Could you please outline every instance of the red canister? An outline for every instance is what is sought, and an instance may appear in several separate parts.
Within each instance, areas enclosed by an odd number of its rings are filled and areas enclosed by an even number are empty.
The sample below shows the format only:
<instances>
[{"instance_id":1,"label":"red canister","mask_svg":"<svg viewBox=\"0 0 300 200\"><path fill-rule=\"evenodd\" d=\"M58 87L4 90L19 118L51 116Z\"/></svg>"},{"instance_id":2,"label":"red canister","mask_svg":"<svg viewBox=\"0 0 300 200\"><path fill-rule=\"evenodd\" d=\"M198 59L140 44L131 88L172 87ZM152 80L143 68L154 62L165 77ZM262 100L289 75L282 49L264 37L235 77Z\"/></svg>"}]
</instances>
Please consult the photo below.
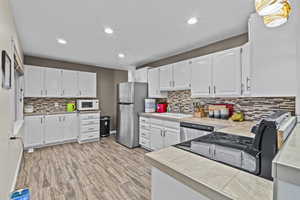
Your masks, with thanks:
<instances>
[{"instance_id":1,"label":"red canister","mask_svg":"<svg viewBox=\"0 0 300 200\"><path fill-rule=\"evenodd\" d=\"M157 112L160 113L167 112L167 108L168 104L157 104Z\"/></svg>"}]
</instances>

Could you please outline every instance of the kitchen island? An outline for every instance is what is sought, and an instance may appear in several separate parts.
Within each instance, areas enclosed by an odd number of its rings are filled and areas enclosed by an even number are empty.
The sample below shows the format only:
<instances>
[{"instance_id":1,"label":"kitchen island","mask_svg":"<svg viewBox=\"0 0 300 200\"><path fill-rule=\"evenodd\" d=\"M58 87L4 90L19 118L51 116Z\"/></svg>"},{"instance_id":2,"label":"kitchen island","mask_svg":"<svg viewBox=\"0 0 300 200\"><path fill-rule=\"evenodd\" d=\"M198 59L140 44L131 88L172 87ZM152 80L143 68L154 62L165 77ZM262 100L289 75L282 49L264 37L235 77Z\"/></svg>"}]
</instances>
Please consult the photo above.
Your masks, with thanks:
<instances>
[{"instance_id":1,"label":"kitchen island","mask_svg":"<svg viewBox=\"0 0 300 200\"><path fill-rule=\"evenodd\" d=\"M152 200L225 200L229 199L254 200L269 200L273 199L273 182L237 169L192 153L171 146L163 149L146 154L146 160L152 167ZM194 118L176 119L180 122L187 122L199 124L211 124L222 125L225 127L217 131L251 137L255 137L250 131L255 122L242 122L238 123L227 120L223 120L206 118Z\"/></svg>"}]
</instances>

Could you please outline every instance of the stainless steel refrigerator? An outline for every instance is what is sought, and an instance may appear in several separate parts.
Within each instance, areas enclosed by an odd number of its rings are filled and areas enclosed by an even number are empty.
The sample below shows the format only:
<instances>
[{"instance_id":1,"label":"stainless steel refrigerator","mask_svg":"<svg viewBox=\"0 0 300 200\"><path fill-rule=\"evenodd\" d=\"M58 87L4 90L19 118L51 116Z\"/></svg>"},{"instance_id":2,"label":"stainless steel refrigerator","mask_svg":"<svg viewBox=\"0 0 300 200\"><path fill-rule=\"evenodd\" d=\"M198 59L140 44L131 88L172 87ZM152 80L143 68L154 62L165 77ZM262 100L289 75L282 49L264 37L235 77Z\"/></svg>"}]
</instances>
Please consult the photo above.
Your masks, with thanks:
<instances>
[{"instance_id":1,"label":"stainless steel refrigerator","mask_svg":"<svg viewBox=\"0 0 300 200\"><path fill-rule=\"evenodd\" d=\"M116 141L121 144L127 147L132 148L139 146L139 122L138 113L144 112L144 99L147 98L148 92L148 88L147 83L128 82L118 84L117 117L117 128Z\"/></svg>"}]
</instances>

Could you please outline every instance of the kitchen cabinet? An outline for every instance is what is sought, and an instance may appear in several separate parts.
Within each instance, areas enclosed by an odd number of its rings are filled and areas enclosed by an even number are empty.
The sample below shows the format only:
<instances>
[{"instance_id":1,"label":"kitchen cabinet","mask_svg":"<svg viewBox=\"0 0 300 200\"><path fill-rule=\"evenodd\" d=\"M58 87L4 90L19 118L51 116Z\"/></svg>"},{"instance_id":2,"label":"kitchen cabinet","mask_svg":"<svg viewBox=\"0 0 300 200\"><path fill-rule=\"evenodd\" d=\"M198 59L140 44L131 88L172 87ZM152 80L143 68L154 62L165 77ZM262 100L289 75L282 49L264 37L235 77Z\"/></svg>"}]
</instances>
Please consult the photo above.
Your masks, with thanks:
<instances>
[{"instance_id":1,"label":"kitchen cabinet","mask_svg":"<svg viewBox=\"0 0 300 200\"><path fill-rule=\"evenodd\" d=\"M160 75L159 78L160 90L163 91L168 91L173 90L174 83L173 80L173 67L172 65L168 65L159 68L160 72L159 70Z\"/></svg>"},{"instance_id":2,"label":"kitchen cabinet","mask_svg":"<svg viewBox=\"0 0 300 200\"><path fill-rule=\"evenodd\" d=\"M84 72L78 72L78 81L79 93L79 97L95 97L97 96L96 92L97 94L96 88L97 84L97 80L96 73Z\"/></svg>"},{"instance_id":3,"label":"kitchen cabinet","mask_svg":"<svg viewBox=\"0 0 300 200\"><path fill-rule=\"evenodd\" d=\"M44 130L45 140L45 144L57 143L60 142L64 141L64 137L63 128L64 128L63 123L63 116L61 115L47 115L49 116L45 116L45 122L44 126L45 126Z\"/></svg>"},{"instance_id":4,"label":"kitchen cabinet","mask_svg":"<svg viewBox=\"0 0 300 200\"><path fill-rule=\"evenodd\" d=\"M190 68L187 61L184 61L176 63L173 66L173 90L185 90L190 89L191 85L191 73Z\"/></svg>"},{"instance_id":5,"label":"kitchen cabinet","mask_svg":"<svg viewBox=\"0 0 300 200\"><path fill-rule=\"evenodd\" d=\"M29 65L25 65L24 75L25 77L25 87L24 96L27 97L42 97L44 94L44 70L43 68Z\"/></svg>"},{"instance_id":6,"label":"kitchen cabinet","mask_svg":"<svg viewBox=\"0 0 300 200\"><path fill-rule=\"evenodd\" d=\"M163 127L152 125L151 126L151 132L150 130L151 134L151 143L150 143L152 151L153 150L158 150L163 148L164 146L163 128Z\"/></svg>"},{"instance_id":7,"label":"kitchen cabinet","mask_svg":"<svg viewBox=\"0 0 300 200\"><path fill-rule=\"evenodd\" d=\"M251 59L250 55L251 55L250 43L248 43L242 46L242 53L241 57L242 61L242 86L243 96L250 96L251 94Z\"/></svg>"},{"instance_id":8,"label":"kitchen cabinet","mask_svg":"<svg viewBox=\"0 0 300 200\"><path fill-rule=\"evenodd\" d=\"M189 61L189 66L191 70L191 96L194 97L207 97L211 95L212 75L212 56L208 55L210 56L205 56L193 59Z\"/></svg>"},{"instance_id":9,"label":"kitchen cabinet","mask_svg":"<svg viewBox=\"0 0 300 200\"><path fill-rule=\"evenodd\" d=\"M69 142L77 140L79 130L77 114L72 114L50 115L29 116L25 116L25 123L24 144L25 148L36 147L41 147L45 145L55 144ZM99 136L99 131L98 134Z\"/></svg>"},{"instance_id":10,"label":"kitchen cabinet","mask_svg":"<svg viewBox=\"0 0 300 200\"><path fill-rule=\"evenodd\" d=\"M44 117L42 116L28 116L26 117L25 118L25 129L23 139L25 148L33 147L35 146L39 146L43 145L43 141L44 135L43 136L44 122Z\"/></svg>"},{"instance_id":11,"label":"kitchen cabinet","mask_svg":"<svg viewBox=\"0 0 300 200\"><path fill-rule=\"evenodd\" d=\"M69 114L62 116L63 118L63 129L64 141L67 141L76 140L78 136L79 130L77 114Z\"/></svg>"},{"instance_id":12,"label":"kitchen cabinet","mask_svg":"<svg viewBox=\"0 0 300 200\"><path fill-rule=\"evenodd\" d=\"M44 96L47 97L60 97L61 95L61 70L52 68L45 68L44 71L44 79L45 85L44 89L45 93Z\"/></svg>"},{"instance_id":13,"label":"kitchen cabinet","mask_svg":"<svg viewBox=\"0 0 300 200\"><path fill-rule=\"evenodd\" d=\"M61 95L63 97L75 97L79 95L78 87L78 83L77 76L78 76L77 71L65 70L61 70L62 83L61 88L62 88Z\"/></svg>"},{"instance_id":14,"label":"kitchen cabinet","mask_svg":"<svg viewBox=\"0 0 300 200\"><path fill-rule=\"evenodd\" d=\"M165 98L167 97L167 93L165 92L161 92L160 89L160 77L159 68L155 68L153 69L149 69L148 72L148 94L149 98Z\"/></svg>"},{"instance_id":15,"label":"kitchen cabinet","mask_svg":"<svg viewBox=\"0 0 300 200\"><path fill-rule=\"evenodd\" d=\"M235 48L213 54L213 90L213 95L216 96L240 96L241 94L241 48Z\"/></svg>"},{"instance_id":16,"label":"kitchen cabinet","mask_svg":"<svg viewBox=\"0 0 300 200\"><path fill-rule=\"evenodd\" d=\"M172 146L172 145L180 143L180 134L178 134L178 131L173 129L167 128L165 128L163 133L164 141L164 145L165 147Z\"/></svg>"},{"instance_id":17,"label":"kitchen cabinet","mask_svg":"<svg viewBox=\"0 0 300 200\"><path fill-rule=\"evenodd\" d=\"M147 83L148 81L148 71L149 67L144 67L146 68L139 69L135 71L135 82L140 82Z\"/></svg>"}]
</instances>

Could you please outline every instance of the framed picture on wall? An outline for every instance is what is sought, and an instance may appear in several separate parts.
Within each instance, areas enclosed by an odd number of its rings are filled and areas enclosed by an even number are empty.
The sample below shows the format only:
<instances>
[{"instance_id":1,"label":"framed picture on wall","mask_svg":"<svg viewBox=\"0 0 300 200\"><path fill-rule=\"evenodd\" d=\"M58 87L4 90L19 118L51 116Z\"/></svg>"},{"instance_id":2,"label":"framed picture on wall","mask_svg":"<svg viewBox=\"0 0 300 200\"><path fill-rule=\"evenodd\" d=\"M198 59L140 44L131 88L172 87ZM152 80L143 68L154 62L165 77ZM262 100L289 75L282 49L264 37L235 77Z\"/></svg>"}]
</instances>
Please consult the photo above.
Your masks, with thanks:
<instances>
[{"instance_id":1,"label":"framed picture on wall","mask_svg":"<svg viewBox=\"0 0 300 200\"><path fill-rule=\"evenodd\" d=\"M6 51L2 51L1 57L2 55L1 64L2 84L2 88L9 89L11 88L12 82L11 84L12 79L11 74L11 60L8 55Z\"/></svg>"}]
</instances>

